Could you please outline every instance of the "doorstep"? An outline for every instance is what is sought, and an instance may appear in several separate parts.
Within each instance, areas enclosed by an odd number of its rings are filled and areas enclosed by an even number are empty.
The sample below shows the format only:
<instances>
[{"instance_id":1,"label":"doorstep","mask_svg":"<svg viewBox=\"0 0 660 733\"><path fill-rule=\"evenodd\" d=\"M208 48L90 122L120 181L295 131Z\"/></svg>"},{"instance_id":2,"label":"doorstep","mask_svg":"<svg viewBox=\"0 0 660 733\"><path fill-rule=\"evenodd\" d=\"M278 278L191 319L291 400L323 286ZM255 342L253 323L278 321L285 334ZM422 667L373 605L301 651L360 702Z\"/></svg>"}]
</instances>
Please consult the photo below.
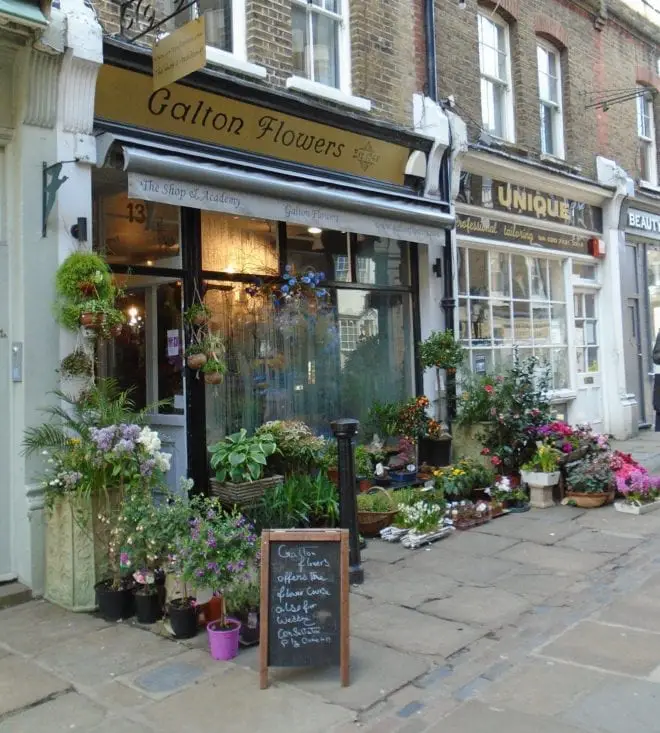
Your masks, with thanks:
<instances>
[{"instance_id":1,"label":"doorstep","mask_svg":"<svg viewBox=\"0 0 660 733\"><path fill-rule=\"evenodd\" d=\"M0 609L8 608L22 604L32 600L32 592L27 586L15 581L0 584Z\"/></svg>"}]
</instances>

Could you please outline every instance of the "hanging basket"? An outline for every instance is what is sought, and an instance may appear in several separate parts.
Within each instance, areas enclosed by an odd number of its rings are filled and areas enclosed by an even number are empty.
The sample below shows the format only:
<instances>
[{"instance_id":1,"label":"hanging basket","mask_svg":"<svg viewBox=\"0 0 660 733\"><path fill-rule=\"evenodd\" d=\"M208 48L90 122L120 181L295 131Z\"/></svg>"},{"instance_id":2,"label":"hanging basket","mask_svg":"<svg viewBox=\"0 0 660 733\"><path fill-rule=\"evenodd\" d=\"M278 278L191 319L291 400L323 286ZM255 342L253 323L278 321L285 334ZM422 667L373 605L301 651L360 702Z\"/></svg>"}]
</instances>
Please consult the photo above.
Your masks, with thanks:
<instances>
[{"instance_id":1,"label":"hanging basket","mask_svg":"<svg viewBox=\"0 0 660 733\"><path fill-rule=\"evenodd\" d=\"M105 325L106 317L104 313L97 313L89 312L80 314L80 326L94 330L100 330Z\"/></svg>"},{"instance_id":2,"label":"hanging basket","mask_svg":"<svg viewBox=\"0 0 660 733\"><path fill-rule=\"evenodd\" d=\"M208 372L204 374L204 380L206 384L213 385L218 385L223 382L224 376L221 372Z\"/></svg>"},{"instance_id":3,"label":"hanging basket","mask_svg":"<svg viewBox=\"0 0 660 733\"><path fill-rule=\"evenodd\" d=\"M266 490L283 482L285 478L279 474L254 481L238 483L226 482L220 482L214 478L210 480L211 493L219 498L223 504L230 506L246 507L252 505L258 501Z\"/></svg>"},{"instance_id":4,"label":"hanging basket","mask_svg":"<svg viewBox=\"0 0 660 733\"><path fill-rule=\"evenodd\" d=\"M187 364L189 368L196 371L202 368L206 364L207 360L207 356L203 353L198 353L196 354L192 354L187 357Z\"/></svg>"}]
</instances>

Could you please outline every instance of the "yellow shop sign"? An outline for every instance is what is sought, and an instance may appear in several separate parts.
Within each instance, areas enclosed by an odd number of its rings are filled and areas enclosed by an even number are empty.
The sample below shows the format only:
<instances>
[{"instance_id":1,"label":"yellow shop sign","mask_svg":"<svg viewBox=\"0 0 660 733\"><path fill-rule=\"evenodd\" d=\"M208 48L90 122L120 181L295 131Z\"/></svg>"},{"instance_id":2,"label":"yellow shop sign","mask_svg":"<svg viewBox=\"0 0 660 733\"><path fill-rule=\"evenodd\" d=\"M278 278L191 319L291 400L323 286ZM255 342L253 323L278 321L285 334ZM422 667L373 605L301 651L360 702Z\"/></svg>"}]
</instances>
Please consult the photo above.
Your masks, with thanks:
<instances>
[{"instance_id":1,"label":"yellow shop sign","mask_svg":"<svg viewBox=\"0 0 660 733\"><path fill-rule=\"evenodd\" d=\"M154 90L151 76L104 64L100 71L96 88L95 114L97 118L247 151L301 164L310 165L402 185L409 152L407 147L364 136L319 123L303 119L183 85L175 84Z\"/></svg>"}]
</instances>

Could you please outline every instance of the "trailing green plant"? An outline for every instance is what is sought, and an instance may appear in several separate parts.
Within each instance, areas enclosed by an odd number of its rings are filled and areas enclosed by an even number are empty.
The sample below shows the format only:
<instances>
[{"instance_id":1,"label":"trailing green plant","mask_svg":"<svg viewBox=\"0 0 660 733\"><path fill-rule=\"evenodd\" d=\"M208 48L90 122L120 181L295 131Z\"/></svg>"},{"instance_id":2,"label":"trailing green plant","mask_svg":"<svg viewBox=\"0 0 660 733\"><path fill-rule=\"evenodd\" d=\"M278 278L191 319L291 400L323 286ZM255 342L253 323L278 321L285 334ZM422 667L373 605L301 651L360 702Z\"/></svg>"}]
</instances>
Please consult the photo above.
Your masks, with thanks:
<instances>
[{"instance_id":1,"label":"trailing green plant","mask_svg":"<svg viewBox=\"0 0 660 733\"><path fill-rule=\"evenodd\" d=\"M217 373L225 375L227 371L227 366L225 362L213 357L207 359L206 363L202 366L201 371L205 374Z\"/></svg>"},{"instance_id":2,"label":"trailing green plant","mask_svg":"<svg viewBox=\"0 0 660 733\"><path fill-rule=\"evenodd\" d=\"M419 355L421 364L424 368L447 369L457 369L464 361L465 351L461 344L455 340L454 334L452 330L446 330L444 331L433 331L428 338L419 344Z\"/></svg>"},{"instance_id":3,"label":"trailing green plant","mask_svg":"<svg viewBox=\"0 0 660 733\"><path fill-rule=\"evenodd\" d=\"M267 465L267 459L276 451L276 445L271 434L266 433L249 437L246 429L242 428L239 432L228 436L223 440L209 447L211 468L216 472L216 477L220 482L229 481L236 483L255 481L261 478Z\"/></svg>"},{"instance_id":4,"label":"trailing green plant","mask_svg":"<svg viewBox=\"0 0 660 733\"><path fill-rule=\"evenodd\" d=\"M374 465L372 461L372 455L365 446L359 445L355 447L354 455L356 475L360 477L367 478L372 476L374 471Z\"/></svg>"},{"instance_id":5,"label":"trailing green plant","mask_svg":"<svg viewBox=\"0 0 660 733\"><path fill-rule=\"evenodd\" d=\"M195 342L190 344L189 344L185 351L185 356L188 357L193 355L202 354L206 355L208 349L207 345L203 342L199 343Z\"/></svg>"},{"instance_id":6,"label":"trailing green plant","mask_svg":"<svg viewBox=\"0 0 660 733\"><path fill-rule=\"evenodd\" d=\"M375 402L369 410L369 419L370 421L381 438L390 438L400 435L400 424L399 415L402 403L398 402L385 403Z\"/></svg>"},{"instance_id":7,"label":"trailing green plant","mask_svg":"<svg viewBox=\"0 0 660 733\"><path fill-rule=\"evenodd\" d=\"M93 376L94 365L90 356L82 348L77 348L61 360L59 371L60 375L64 378L87 377Z\"/></svg>"},{"instance_id":8,"label":"trailing green plant","mask_svg":"<svg viewBox=\"0 0 660 733\"><path fill-rule=\"evenodd\" d=\"M184 312L184 320L190 325L197 326L201 326L207 323L211 317L211 310L203 303L198 302L193 304Z\"/></svg>"},{"instance_id":9,"label":"trailing green plant","mask_svg":"<svg viewBox=\"0 0 660 733\"><path fill-rule=\"evenodd\" d=\"M324 439L313 434L311 428L301 421L287 421L278 420L268 422L261 426L255 431L255 435L267 434L272 436L278 450L269 458L269 465L274 473L286 475L293 473L314 472L324 465L324 454L326 446Z\"/></svg>"},{"instance_id":10,"label":"trailing green plant","mask_svg":"<svg viewBox=\"0 0 660 733\"><path fill-rule=\"evenodd\" d=\"M529 461L522 465L522 470L533 472L552 473L558 470L559 466L559 462L562 454L558 449L546 444L540 444L537 448L536 452Z\"/></svg>"}]
</instances>

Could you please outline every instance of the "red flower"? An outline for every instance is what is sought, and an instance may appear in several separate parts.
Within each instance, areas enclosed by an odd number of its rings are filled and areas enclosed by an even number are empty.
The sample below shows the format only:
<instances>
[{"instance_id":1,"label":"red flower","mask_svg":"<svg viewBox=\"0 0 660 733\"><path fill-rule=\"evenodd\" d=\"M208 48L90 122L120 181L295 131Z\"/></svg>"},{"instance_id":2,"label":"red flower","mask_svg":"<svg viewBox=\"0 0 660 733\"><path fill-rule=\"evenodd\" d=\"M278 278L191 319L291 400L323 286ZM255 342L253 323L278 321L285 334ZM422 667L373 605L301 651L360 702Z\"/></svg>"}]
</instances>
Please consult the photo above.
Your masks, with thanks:
<instances>
[{"instance_id":1,"label":"red flower","mask_svg":"<svg viewBox=\"0 0 660 733\"><path fill-rule=\"evenodd\" d=\"M490 385L486 385L484 388L487 393L491 394L493 391L493 386Z\"/></svg>"},{"instance_id":2,"label":"red flower","mask_svg":"<svg viewBox=\"0 0 660 733\"><path fill-rule=\"evenodd\" d=\"M481 451L481 455L483 455L485 456L490 454L490 449L486 447L484 447Z\"/></svg>"},{"instance_id":3,"label":"red flower","mask_svg":"<svg viewBox=\"0 0 660 733\"><path fill-rule=\"evenodd\" d=\"M502 463L501 459L497 456L493 456L491 459L491 462L493 466L498 466Z\"/></svg>"}]
</instances>

